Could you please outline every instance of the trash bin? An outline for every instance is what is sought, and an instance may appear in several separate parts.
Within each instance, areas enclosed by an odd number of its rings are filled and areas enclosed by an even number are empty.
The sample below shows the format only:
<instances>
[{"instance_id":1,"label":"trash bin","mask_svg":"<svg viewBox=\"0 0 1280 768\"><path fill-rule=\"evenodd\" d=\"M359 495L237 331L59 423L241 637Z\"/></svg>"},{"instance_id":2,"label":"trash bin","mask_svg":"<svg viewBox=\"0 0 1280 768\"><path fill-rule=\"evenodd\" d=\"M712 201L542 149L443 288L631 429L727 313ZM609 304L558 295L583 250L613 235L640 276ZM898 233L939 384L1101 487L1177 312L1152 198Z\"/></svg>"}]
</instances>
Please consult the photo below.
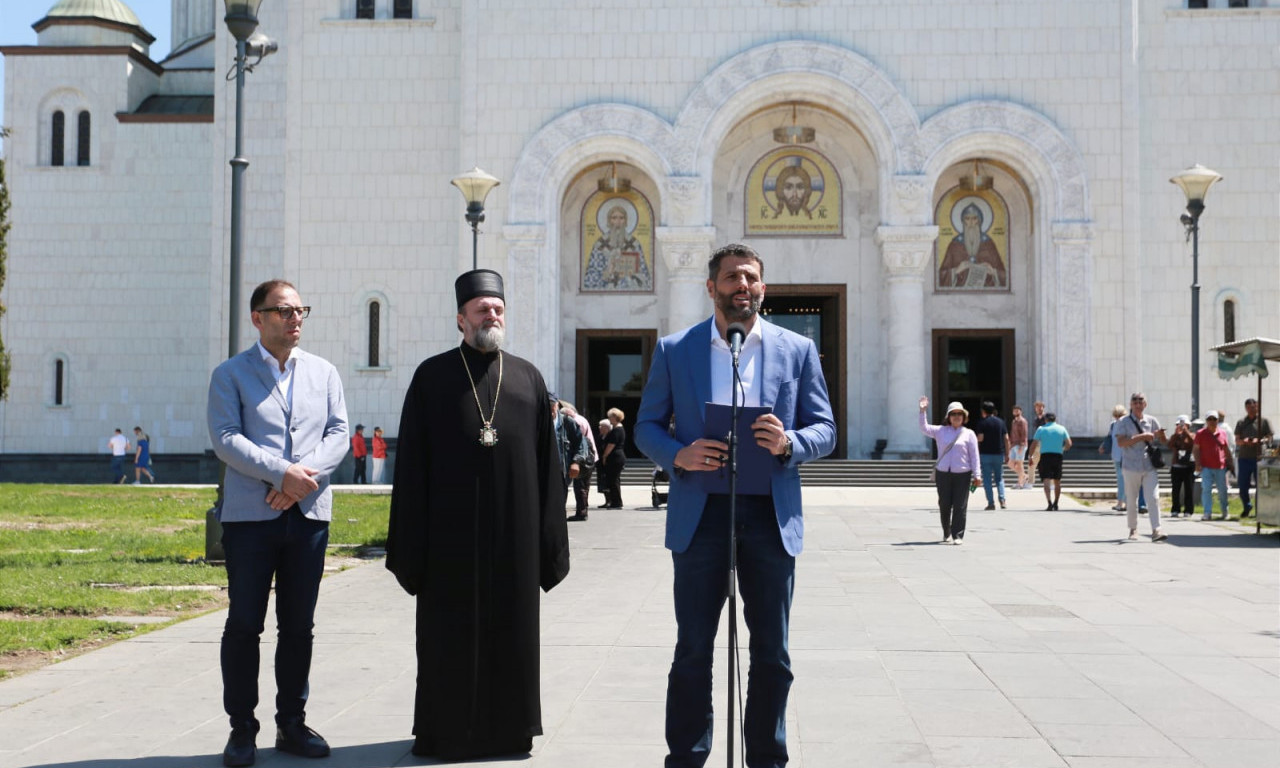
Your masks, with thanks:
<instances>
[{"instance_id":1,"label":"trash bin","mask_svg":"<svg viewBox=\"0 0 1280 768\"><path fill-rule=\"evenodd\" d=\"M1258 460L1254 505L1254 512L1259 527L1264 524L1280 527L1280 455L1261 456Z\"/></svg>"}]
</instances>

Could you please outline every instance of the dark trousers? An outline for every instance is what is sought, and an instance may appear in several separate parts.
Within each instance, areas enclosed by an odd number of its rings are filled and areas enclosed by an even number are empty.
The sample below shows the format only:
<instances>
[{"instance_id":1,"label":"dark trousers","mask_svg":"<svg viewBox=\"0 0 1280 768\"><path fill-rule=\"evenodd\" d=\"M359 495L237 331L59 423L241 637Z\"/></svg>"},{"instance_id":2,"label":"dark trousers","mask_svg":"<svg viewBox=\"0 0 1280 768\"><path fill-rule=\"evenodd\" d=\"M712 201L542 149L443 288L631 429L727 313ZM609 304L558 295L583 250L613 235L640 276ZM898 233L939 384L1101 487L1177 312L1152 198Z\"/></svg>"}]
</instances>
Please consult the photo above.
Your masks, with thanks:
<instances>
[{"instance_id":1,"label":"dark trousers","mask_svg":"<svg viewBox=\"0 0 1280 768\"><path fill-rule=\"evenodd\" d=\"M573 489L575 500L576 512L579 514L585 513L589 505L589 501L588 497L591 479L593 472L593 465L589 464L585 465L581 465L580 473L578 477L573 480Z\"/></svg>"},{"instance_id":2,"label":"dark trousers","mask_svg":"<svg viewBox=\"0 0 1280 768\"><path fill-rule=\"evenodd\" d=\"M937 471L935 483L938 495L941 525L944 538L950 537L962 540L966 531L967 506L970 495L970 483L972 476L970 472L951 472Z\"/></svg>"},{"instance_id":3,"label":"dark trousers","mask_svg":"<svg viewBox=\"0 0 1280 768\"><path fill-rule=\"evenodd\" d=\"M1245 512L1251 511L1252 507L1250 496L1250 489L1256 483L1257 473L1257 459L1243 458L1236 457L1238 482L1242 504Z\"/></svg>"},{"instance_id":4,"label":"dark trousers","mask_svg":"<svg viewBox=\"0 0 1280 768\"><path fill-rule=\"evenodd\" d=\"M229 610L221 642L221 662L224 706L233 728L259 728L254 712L258 702L259 650L274 575L278 632L275 662L277 724L304 720L313 638L313 621L329 531L328 522L307 519L296 504L273 520L257 522L222 522L222 536L228 580Z\"/></svg>"},{"instance_id":5,"label":"dark trousers","mask_svg":"<svg viewBox=\"0 0 1280 768\"><path fill-rule=\"evenodd\" d=\"M603 492L606 498L606 505L622 508L621 483L621 474L625 465L625 461L620 461L616 463L606 463L603 468L604 480Z\"/></svg>"},{"instance_id":6,"label":"dark trousers","mask_svg":"<svg viewBox=\"0 0 1280 768\"><path fill-rule=\"evenodd\" d=\"M784 717L792 678L788 648L789 615L794 589L795 559L783 547L771 498L766 496L739 497L736 516L738 540L738 586L749 636L749 666L743 734L746 763L750 768L781 768L788 760ZM701 768L708 758L713 736L712 669L715 636L726 597L729 551L728 496L717 495L709 498L692 542L685 552L672 554L674 569L674 606L678 626L677 643L669 675L666 703L666 737L669 750L665 768Z\"/></svg>"},{"instance_id":7,"label":"dark trousers","mask_svg":"<svg viewBox=\"0 0 1280 768\"><path fill-rule=\"evenodd\" d=\"M125 466L125 456L113 456L111 462L111 472L112 476L111 483L117 484L126 477Z\"/></svg>"},{"instance_id":8,"label":"dark trousers","mask_svg":"<svg viewBox=\"0 0 1280 768\"><path fill-rule=\"evenodd\" d=\"M366 473L366 463L367 457L353 457L354 461L353 484L367 484Z\"/></svg>"},{"instance_id":9,"label":"dark trousers","mask_svg":"<svg viewBox=\"0 0 1280 768\"><path fill-rule=\"evenodd\" d=\"M1170 472L1172 492L1171 497L1171 514L1176 515L1184 513L1189 516L1195 512L1194 489L1195 483L1194 470L1192 466L1183 467L1171 466Z\"/></svg>"}]
</instances>

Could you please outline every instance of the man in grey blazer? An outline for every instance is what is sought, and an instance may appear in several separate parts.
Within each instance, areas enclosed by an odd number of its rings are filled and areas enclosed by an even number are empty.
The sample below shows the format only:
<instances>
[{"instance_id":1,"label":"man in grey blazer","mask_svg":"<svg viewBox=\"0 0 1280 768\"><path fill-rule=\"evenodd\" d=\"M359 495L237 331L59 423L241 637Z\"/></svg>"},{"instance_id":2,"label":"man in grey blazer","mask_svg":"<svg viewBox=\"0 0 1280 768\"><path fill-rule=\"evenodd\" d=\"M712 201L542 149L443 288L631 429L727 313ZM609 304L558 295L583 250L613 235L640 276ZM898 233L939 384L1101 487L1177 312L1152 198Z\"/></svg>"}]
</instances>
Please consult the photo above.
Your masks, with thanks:
<instances>
[{"instance_id":1,"label":"man in grey blazer","mask_svg":"<svg viewBox=\"0 0 1280 768\"><path fill-rule=\"evenodd\" d=\"M251 320L261 335L258 343L216 367L210 380L207 417L215 454L227 465L220 514L229 586L229 611L221 643L224 708L230 717L231 733L222 757L225 766L252 766L256 758L259 648L273 577L275 581L278 640L275 660L277 749L306 757L324 757L331 751L323 738L305 725L314 612L324 561L332 503L330 479L349 448L346 408L341 380L333 364L298 349L302 325L309 312L294 286L280 279L259 284L250 298Z\"/></svg>"}]
</instances>

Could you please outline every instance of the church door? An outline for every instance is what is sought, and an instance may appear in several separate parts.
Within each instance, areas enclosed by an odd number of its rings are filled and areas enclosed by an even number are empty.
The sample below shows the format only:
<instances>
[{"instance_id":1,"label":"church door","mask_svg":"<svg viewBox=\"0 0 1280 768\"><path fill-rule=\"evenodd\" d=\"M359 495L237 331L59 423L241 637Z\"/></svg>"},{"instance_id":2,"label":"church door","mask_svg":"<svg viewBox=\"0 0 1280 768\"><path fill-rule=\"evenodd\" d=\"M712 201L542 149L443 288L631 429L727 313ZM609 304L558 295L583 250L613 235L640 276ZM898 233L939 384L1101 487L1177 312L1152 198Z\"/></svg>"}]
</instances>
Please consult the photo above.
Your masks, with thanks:
<instances>
[{"instance_id":1,"label":"church door","mask_svg":"<svg viewBox=\"0 0 1280 768\"><path fill-rule=\"evenodd\" d=\"M970 413L970 423L981 418L980 405L985 400L993 401L999 415L1007 421L1010 417L1015 395L1014 346L1014 331L1010 329L934 329L933 334L933 393L929 417L933 423L938 423L948 402L960 401Z\"/></svg>"}]
</instances>

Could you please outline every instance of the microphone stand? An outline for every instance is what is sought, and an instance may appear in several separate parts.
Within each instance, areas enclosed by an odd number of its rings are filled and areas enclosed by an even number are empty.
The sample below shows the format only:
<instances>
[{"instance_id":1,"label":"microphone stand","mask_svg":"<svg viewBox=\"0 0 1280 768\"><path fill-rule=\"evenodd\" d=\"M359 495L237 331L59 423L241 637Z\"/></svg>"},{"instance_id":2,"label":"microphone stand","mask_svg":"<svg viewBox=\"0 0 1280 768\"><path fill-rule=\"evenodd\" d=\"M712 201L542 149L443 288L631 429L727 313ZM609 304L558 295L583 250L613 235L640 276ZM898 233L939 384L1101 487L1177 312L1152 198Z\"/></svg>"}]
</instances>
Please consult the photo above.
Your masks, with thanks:
<instances>
[{"instance_id":1,"label":"microphone stand","mask_svg":"<svg viewBox=\"0 0 1280 768\"><path fill-rule=\"evenodd\" d=\"M727 768L734 768L734 756L735 668L737 648L737 592L736 571L737 559L736 502L737 456L740 378L739 367L739 351L735 348L732 352L732 383L730 431L728 438L729 488L729 552L727 576L728 626L727 646L728 650L728 697L726 742L727 750Z\"/></svg>"}]
</instances>

